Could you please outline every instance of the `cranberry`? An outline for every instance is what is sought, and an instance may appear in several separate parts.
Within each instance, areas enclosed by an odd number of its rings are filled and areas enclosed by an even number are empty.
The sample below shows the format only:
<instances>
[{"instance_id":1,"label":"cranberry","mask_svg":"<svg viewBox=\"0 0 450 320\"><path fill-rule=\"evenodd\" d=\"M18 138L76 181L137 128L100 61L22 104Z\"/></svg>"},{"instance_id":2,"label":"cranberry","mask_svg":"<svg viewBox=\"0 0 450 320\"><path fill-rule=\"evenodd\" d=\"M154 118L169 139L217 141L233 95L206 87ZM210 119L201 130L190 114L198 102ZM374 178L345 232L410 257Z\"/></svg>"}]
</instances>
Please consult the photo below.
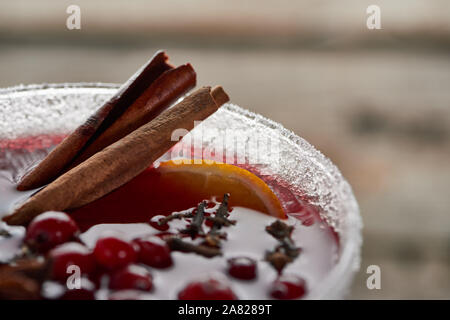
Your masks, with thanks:
<instances>
[{"instance_id":1,"label":"cranberry","mask_svg":"<svg viewBox=\"0 0 450 320\"><path fill-rule=\"evenodd\" d=\"M126 290L131 289L145 291L150 291L152 288L152 277L148 271L143 267L136 265L130 265L122 269L118 270L111 274L110 279L109 288L115 290Z\"/></svg>"},{"instance_id":2,"label":"cranberry","mask_svg":"<svg viewBox=\"0 0 450 320\"><path fill-rule=\"evenodd\" d=\"M150 237L146 238L133 240L139 248L138 261L149 266L156 268L166 268L172 265L172 260L170 250L166 242L161 239L157 237Z\"/></svg>"},{"instance_id":3,"label":"cranberry","mask_svg":"<svg viewBox=\"0 0 450 320\"><path fill-rule=\"evenodd\" d=\"M228 260L228 272L232 277L244 280L250 280L256 278L256 266L257 262L253 259L246 257L235 257L237 258L232 258Z\"/></svg>"},{"instance_id":4,"label":"cranberry","mask_svg":"<svg viewBox=\"0 0 450 320\"><path fill-rule=\"evenodd\" d=\"M94 300L95 298L95 285L91 282L88 280L82 277L81 282L81 287L78 289L68 289L63 295L60 299L65 300Z\"/></svg>"},{"instance_id":5,"label":"cranberry","mask_svg":"<svg viewBox=\"0 0 450 320\"><path fill-rule=\"evenodd\" d=\"M210 209L214 208L217 204L213 201L207 201L207 203L206 208Z\"/></svg>"},{"instance_id":6,"label":"cranberry","mask_svg":"<svg viewBox=\"0 0 450 320\"><path fill-rule=\"evenodd\" d=\"M65 213L59 212L49 211L35 217L28 226L25 238L25 242L32 248L40 252L46 252L56 246L73 239L78 232L78 227L73 219Z\"/></svg>"},{"instance_id":7,"label":"cranberry","mask_svg":"<svg viewBox=\"0 0 450 320\"><path fill-rule=\"evenodd\" d=\"M236 300L237 298L231 289L226 284L221 281L214 279L208 279L204 281L198 281L189 283L183 290L179 292L178 297L179 300Z\"/></svg>"},{"instance_id":8,"label":"cranberry","mask_svg":"<svg viewBox=\"0 0 450 320\"><path fill-rule=\"evenodd\" d=\"M276 280L272 284L270 289L270 293L273 298L286 300L287 299L294 299L301 298L306 292L306 283L304 279L300 277L292 275L282 275Z\"/></svg>"},{"instance_id":9,"label":"cranberry","mask_svg":"<svg viewBox=\"0 0 450 320\"><path fill-rule=\"evenodd\" d=\"M109 236L98 239L96 245L94 249L94 255L96 260L98 264L107 269L111 270L120 268L132 263L136 261L137 255L135 248L133 244L113 236Z\"/></svg>"},{"instance_id":10,"label":"cranberry","mask_svg":"<svg viewBox=\"0 0 450 320\"><path fill-rule=\"evenodd\" d=\"M72 265L77 266L80 270L81 274L89 274L95 270L95 261L89 249L80 243L70 242L71 243L66 243L59 246L50 251L49 256L52 262L51 273L52 279L61 281L65 281L70 276L72 271L67 268Z\"/></svg>"},{"instance_id":11,"label":"cranberry","mask_svg":"<svg viewBox=\"0 0 450 320\"><path fill-rule=\"evenodd\" d=\"M167 223L161 225L158 223L158 221L165 217L161 215L157 215L157 216L152 217L150 221L150 225L154 228L160 231L167 231L169 228L169 224Z\"/></svg>"}]
</instances>

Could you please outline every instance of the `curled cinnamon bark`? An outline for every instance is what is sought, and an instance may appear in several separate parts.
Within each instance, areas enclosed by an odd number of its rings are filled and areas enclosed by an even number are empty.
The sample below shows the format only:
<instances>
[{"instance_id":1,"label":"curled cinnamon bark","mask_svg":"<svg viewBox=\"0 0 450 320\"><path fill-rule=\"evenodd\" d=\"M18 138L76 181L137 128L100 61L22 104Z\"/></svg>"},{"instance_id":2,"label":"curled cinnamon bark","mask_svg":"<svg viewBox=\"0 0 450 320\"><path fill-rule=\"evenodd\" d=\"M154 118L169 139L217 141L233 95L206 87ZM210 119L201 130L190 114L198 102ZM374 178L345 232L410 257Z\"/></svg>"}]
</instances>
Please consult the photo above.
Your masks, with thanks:
<instances>
[{"instance_id":1,"label":"curled cinnamon bark","mask_svg":"<svg viewBox=\"0 0 450 320\"><path fill-rule=\"evenodd\" d=\"M8 264L2 265L0 267L0 273L19 273L27 277L35 280L41 283L48 274L48 263L46 260L34 257L31 258L19 258Z\"/></svg>"},{"instance_id":2,"label":"curled cinnamon bark","mask_svg":"<svg viewBox=\"0 0 450 320\"><path fill-rule=\"evenodd\" d=\"M48 183L57 177L63 170L67 166L71 163L74 158L83 147L104 131L125 111L127 107L141 95L143 91L163 73L174 68L167 62L168 57L164 52L159 51L139 70L121 86L117 93L71 134L64 140L41 162L37 166L24 176L18 186L18 190L27 190L37 188Z\"/></svg>"},{"instance_id":3,"label":"curled cinnamon bark","mask_svg":"<svg viewBox=\"0 0 450 320\"><path fill-rule=\"evenodd\" d=\"M103 132L77 156L71 167L74 167L90 157L107 146L119 140L136 129L153 119L184 94L193 88L196 83L196 74L190 63L170 70L166 71L149 86L122 115Z\"/></svg>"},{"instance_id":4,"label":"curled cinnamon bark","mask_svg":"<svg viewBox=\"0 0 450 320\"><path fill-rule=\"evenodd\" d=\"M109 193L134 178L168 150L177 142L172 140L172 134L174 130L182 128L190 130L194 127L194 121L203 120L216 111L228 97L221 87L217 87L212 90L207 86L197 90L172 108L165 111L153 120L139 128L120 140L97 153L73 169L62 175L42 190L35 194L19 207L10 215L2 219L8 223L14 225L26 224L37 215L43 212L51 210L62 211L79 207L95 200ZM218 98L220 102L216 102L214 97Z\"/></svg>"},{"instance_id":5,"label":"curled cinnamon bark","mask_svg":"<svg viewBox=\"0 0 450 320\"><path fill-rule=\"evenodd\" d=\"M48 269L48 265L45 260L36 258L26 258L17 260L10 264L0 265L0 299L13 300L36 299L40 299L40 290L41 284L47 275Z\"/></svg>"},{"instance_id":6,"label":"curled cinnamon bark","mask_svg":"<svg viewBox=\"0 0 450 320\"><path fill-rule=\"evenodd\" d=\"M0 300L36 300L40 298L40 285L38 282L19 273L12 273L4 272L0 271Z\"/></svg>"}]
</instances>

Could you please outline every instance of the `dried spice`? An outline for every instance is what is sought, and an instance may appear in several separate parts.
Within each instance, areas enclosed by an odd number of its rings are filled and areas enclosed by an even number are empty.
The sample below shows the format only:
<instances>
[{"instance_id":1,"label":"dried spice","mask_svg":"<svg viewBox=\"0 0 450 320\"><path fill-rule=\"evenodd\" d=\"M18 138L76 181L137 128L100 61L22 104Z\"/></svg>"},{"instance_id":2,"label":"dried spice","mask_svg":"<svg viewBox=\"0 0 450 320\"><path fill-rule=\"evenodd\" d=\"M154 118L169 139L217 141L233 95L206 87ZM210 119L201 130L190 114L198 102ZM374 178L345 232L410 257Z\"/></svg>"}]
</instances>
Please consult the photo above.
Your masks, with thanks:
<instances>
[{"instance_id":1,"label":"dried spice","mask_svg":"<svg viewBox=\"0 0 450 320\"><path fill-rule=\"evenodd\" d=\"M195 253L203 256L209 258L217 256L222 255L220 249L207 246L202 244L198 245L191 243L185 241L178 237L169 237L164 239L172 251L177 251L189 253Z\"/></svg>"},{"instance_id":2,"label":"dried spice","mask_svg":"<svg viewBox=\"0 0 450 320\"><path fill-rule=\"evenodd\" d=\"M276 251L270 251L266 252L265 259L267 261L279 272L277 273L281 273L285 266L289 263L293 261L294 260L284 253L274 250Z\"/></svg>"},{"instance_id":3,"label":"dried spice","mask_svg":"<svg viewBox=\"0 0 450 320\"><path fill-rule=\"evenodd\" d=\"M213 222L210 230L206 236L203 244L209 246L218 248L221 247L221 240L227 240L227 233L218 231L223 228L221 227L226 227L231 226L236 224L236 221L228 219L229 214L228 211L228 202L230 195L229 193L225 194L221 203L215 215L206 217L206 220Z\"/></svg>"},{"instance_id":4,"label":"dried spice","mask_svg":"<svg viewBox=\"0 0 450 320\"><path fill-rule=\"evenodd\" d=\"M210 216L206 217L206 220L213 222L213 228L216 224L218 227L214 228L216 230L224 226L229 226L237 224L235 220L230 220L227 218L222 217L215 215L217 216Z\"/></svg>"},{"instance_id":5,"label":"dried spice","mask_svg":"<svg viewBox=\"0 0 450 320\"><path fill-rule=\"evenodd\" d=\"M301 251L301 248L297 247L291 237L293 226L290 226L279 220L277 220L270 225L266 227L266 231L281 243L272 251L266 252L265 258L266 262L267 260L280 274L284 268L287 264L291 262L298 257Z\"/></svg>"},{"instance_id":6,"label":"dried spice","mask_svg":"<svg viewBox=\"0 0 450 320\"><path fill-rule=\"evenodd\" d=\"M281 244L279 249L283 248L285 252L290 258L295 259L300 253L301 249L297 247L291 237L292 232L294 228L290 226L279 220L277 220L270 225L266 227L266 231L279 241Z\"/></svg>"},{"instance_id":7,"label":"dried spice","mask_svg":"<svg viewBox=\"0 0 450 320\"><path fill-rule=\"evenodd\" d=\"M181 233L190 235L193 240L197 235L201 236L205 234L204 233L202 225L205 218L205 208L207 204L206 201L202 201L198 206L196 211L193 217L192 222L187 228L180 231Z\"/></svg>"},{"instance_id":8,"label":"dried spice","mask_svg":"<svg viewBox=\"0 0 450 320\"><path fill-rule=\"evenodd\" d=\"M270 234L275 238L279 240L281 240L287 237L290 237L293 230L293 227L288 225L283 222L279 220L277 220L270 225L266 227L266 231Z\"/></svg>"},{"instance_id":9,"label":"dried spice","mask_svg":"<svg viewBox=\"0 0 450 320\"><path fill-rule=\"evenodd\" d=\"M193 252L206 257L213 257L222 254L221 249L221 241L227 239L227 233L220 230L224 227L228 227L236 224L236 221L228 219L228 202L230 195L225 193L223 200L214 216L205 216L205 210L207 206L207 201L202 201L198 206L194 213L184 214L173 214L160 220L161 224L166 223L171 220L181 218L193 218L188 227L180 231L178 236L170 236L164 239L172 250L184 252ZM181 239L183 235L189 235L193 240L197 237L202 237L204 240L199 245L184 241ZM203 224L206 220L212 222L212 226L206 235L203 229Z\"/></svg>"},{"instance_id":10,"label":"dried spice","mask_svg":"<svg viewBox=\"0 0 450 320\"><path fill-rule=\"evenodd\" d=\"M6 238L10 238L12 236L7 230L1 229L0 230L0 237Z\"/></svg>"},{"instance_id":11,"label":"dried spice","mask_svg":"<svg viewBox=\"0 0 450 320\"><path fill-rule=\"evenodd\" d=\"M173 213L158 220L158 225L162 226L173 220L187 218L191 218L193 217L193 213L191 212L187 213Z\"/></svg>"},{"instance_id":12,"label":"dried spice","mask_svg":"<svg viewBox=\"0 0 450 320\"><path fill-rule=\"evenodd\" d=\"M221 246L221 239L226 239L226 234L210 234L208 233L205 237L205 238L202 244L206 246L218 248L222 247Z\"/></svg>"},{"instance_id":13,"label":"dried spice","mask_svg":"<svg viewBox=\"0 0 450 320\"><path fill-rule=\"evenodd\" d=\"M212 222L214 222L211 228L209 233L212 234L216 234L226 223L227 225L236 224L231 221L227 219L229 215L228 210L228 202L230 195L229 193L225 194L222 201L214 217L210 217Z\"/></svg>"}]
</instances>

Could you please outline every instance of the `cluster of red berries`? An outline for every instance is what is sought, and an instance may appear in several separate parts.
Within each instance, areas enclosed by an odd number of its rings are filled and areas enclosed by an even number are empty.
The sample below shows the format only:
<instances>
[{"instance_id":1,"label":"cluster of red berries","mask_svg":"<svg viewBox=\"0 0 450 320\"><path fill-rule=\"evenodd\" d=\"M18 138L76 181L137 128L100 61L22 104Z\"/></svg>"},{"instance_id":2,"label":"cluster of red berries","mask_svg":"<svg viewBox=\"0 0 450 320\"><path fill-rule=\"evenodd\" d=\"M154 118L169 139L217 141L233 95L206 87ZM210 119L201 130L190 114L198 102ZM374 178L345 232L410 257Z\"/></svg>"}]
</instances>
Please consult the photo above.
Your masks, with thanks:
<instances>
[{"instance_id":1,"label":"cluster of red berries","mask_svg":"<svg viewBox=\"0 0 450 320\"><path fill-rule=\"evenodd\" d=\"M70 267L75 265L82 278L80 289L68 290L61 299L93 299L95 290L99 285L99 279L107 274L109 281L109 288L113 290L131 290L151 291L153 284L152 277L148 270L136 263L147 265L156 268L166 268L172 266L172 260L170 250L165 242L157 237L140 238L130 242L115 236L105 236L97 240L95 247L92 251L78 240L79 230L74 220L66 214L61 212L47 212L35 218L28 227L25 238L25 243L34 250L42 254L46 254L51 262L50 277L54 280L64 283L73 272Z\"/></svg>"},{"instance_id":2,"label":"cluster of red berries","mask_svg":"<svg viewBox=\"0 0 450 320\"><path fill-rule=\"evenodd\" d=\"M116 236L105 236L98 239L93 250L85 246L78 238L79 230L74 220L66 214L61 212L47 212L35 218L28 227L25 238L25 243L34 250L42 254L46 254L51 262L51 270L50 275L53 280L65 283L74 270L70 268L75 265L82 278L80 289L67 290L61 298L66 299L94 299L96 290L100 285L101 280L105 275L109 279L108 284L109 288L115 291L111 297L119 298L124 290L151 291L153 286L153 279L149 271L138 264L146 265L155 268L169 268L173 263L170 250L165 241L158 237L154 236L127 241ZM226 283L217 279L207 279L202 281L195 281L190 283L181 290L178 295L178 299L189 300L199 299L214 300L237 299L236 295ZM305 284L302 278L280 276L272 285L270 293L273 298L282 299L294 299L303 296L305 292ZM257 278L257 261L247 257L237 257L228 260L227 272L232 277L246 282Z\"/></svg>"},{"instance_id":3,"label":"cluster of red berries","mask_svg":"<svg viewBox=\"0 0 450 320\"><path fill-rule=\"evenodd\" d=\"M235 300L237 298L233 291L225 282L218 279L208 278L202 281L197 281L189 283L184 289L179 292L178 298L182 300ZM306 285L304 280L299 277L291 275L281 275L270 285L269 293L272 298L285 300L301 298L306 293ZM228 260L228 274L234 278L247 281L255 279L257 271L257 262L253 259L246 257L236 257Z\"/></svg>"}]
</instances>

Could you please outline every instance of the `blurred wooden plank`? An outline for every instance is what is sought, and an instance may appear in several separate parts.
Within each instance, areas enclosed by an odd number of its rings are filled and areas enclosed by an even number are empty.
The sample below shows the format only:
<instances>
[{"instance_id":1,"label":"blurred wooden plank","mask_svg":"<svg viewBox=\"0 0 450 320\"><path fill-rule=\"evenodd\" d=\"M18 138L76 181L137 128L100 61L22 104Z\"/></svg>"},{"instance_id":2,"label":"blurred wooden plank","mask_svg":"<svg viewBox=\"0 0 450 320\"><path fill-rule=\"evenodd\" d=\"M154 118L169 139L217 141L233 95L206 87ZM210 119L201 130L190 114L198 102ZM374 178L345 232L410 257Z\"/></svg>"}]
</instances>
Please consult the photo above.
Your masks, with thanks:
<instances>
[{"instance_id":1,"label":"blurred wooden plank","mask_svg":"<svg viewBox=\"0 0 450 320\"><path fill-rule=\"evenodd\" d=\"M276 37L315 36L329 36L329 41L335 41L337 37L344 35L347 42L355 38L366 38L383 32L389 37L405 34L428 36L437 35L447 36L450 32L450 3L446 0L400 0L396 1L380 0L375 3L381 8L383 30L369 32L366 27L366 8L373 3L369 1L349 0L343 1L285 0L277 1L276 7L272 0L227 0L206 1L196 0L187 1L183 0L163 1L132 0L124 2L101 0L80 0L75 3L80 6L82 15L82 31L105 34L130 33L150 33L157 34L172 33L221 36L227 35ZM46 31L66 32L65 21L67 17L66 8L73 3L68 0L61 1L43 0L36 1L16 0L0 2L0 30L19 33Z\"/></svg>"}]
</instances>

